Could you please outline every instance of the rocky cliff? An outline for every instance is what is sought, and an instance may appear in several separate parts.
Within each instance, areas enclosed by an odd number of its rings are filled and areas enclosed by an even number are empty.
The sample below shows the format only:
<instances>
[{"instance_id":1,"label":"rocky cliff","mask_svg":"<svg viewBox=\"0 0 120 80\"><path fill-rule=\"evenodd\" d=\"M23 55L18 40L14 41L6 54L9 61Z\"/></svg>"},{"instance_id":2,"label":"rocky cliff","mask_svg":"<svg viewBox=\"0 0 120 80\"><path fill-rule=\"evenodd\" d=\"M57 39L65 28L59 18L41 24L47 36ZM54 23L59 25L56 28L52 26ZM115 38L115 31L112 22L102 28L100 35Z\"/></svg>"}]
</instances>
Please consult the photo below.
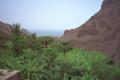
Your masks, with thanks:
<instances>
[{"instance_id":1,"label":"rocky cliff","mask_svg":"<svg viewBox=\"0 0 120 80\"><path fill-rule=\"evenodd\" d=\"M75 29L69 30L65 30L63 37L64 39L72 41L74 43L73 46L79 48L83 48L91 50L98 50L106 53L114 59L119 59L120 61L120 0L104 0L102 5L100 11L90 18L86 23L79 27Z\"/></svg>"}]
</instances>

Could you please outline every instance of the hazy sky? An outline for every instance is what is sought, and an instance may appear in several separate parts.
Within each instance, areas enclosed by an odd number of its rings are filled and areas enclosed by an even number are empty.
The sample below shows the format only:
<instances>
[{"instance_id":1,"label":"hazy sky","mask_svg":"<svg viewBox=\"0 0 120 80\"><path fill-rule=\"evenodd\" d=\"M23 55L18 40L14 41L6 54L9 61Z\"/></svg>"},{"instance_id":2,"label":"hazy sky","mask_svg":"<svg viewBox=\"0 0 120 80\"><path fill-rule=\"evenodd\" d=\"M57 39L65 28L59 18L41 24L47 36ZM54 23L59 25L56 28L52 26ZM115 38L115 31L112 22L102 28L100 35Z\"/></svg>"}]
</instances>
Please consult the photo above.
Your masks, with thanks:
<instances>
[{"instance_id":1,"label":"hazy sky","mask_svg":"<svg viewBox=\"0 0 120 80\"><path fill-rule=\"evenodd\" d=\"M22 26L23 27L29 30L31 29L38 30L61 30L75 28L79 26L89 19L89 18L99 10L100 10L101 4L103 0L0 0L0 21L6 22L11 24L14 23L20 23Z\"/></svg>"}]
</instances>

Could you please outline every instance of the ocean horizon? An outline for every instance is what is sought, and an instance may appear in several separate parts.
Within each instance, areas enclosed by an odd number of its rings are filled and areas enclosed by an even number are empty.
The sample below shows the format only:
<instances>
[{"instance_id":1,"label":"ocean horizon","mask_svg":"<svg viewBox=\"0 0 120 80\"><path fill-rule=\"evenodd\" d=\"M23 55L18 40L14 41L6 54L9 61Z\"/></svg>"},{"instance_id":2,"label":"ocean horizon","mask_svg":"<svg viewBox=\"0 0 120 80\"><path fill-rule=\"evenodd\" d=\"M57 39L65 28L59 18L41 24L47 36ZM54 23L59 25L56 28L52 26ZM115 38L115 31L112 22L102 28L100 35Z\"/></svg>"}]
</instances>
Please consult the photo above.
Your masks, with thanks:
<instances>
[{"instance_id":1,"label":"ocean horizon","mask_svg":"<svg viewBox=\"0 0 120 80\"><path fill-rule=\"evenodd\" d=\"M30 32L35 33L39 36L49 36L58 37L63 35L64 34L64 30L30 30Z\"/></svg>"}]
</instances>

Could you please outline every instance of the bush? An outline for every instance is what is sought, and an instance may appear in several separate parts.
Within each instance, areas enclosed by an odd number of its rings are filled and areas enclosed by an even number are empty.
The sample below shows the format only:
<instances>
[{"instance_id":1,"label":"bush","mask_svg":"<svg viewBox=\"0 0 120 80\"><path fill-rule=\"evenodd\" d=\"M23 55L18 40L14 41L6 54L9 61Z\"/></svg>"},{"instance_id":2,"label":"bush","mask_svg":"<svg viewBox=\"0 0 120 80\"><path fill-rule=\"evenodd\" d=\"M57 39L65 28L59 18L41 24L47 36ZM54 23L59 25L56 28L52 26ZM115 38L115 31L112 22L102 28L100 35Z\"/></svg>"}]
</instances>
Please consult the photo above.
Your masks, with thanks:
<instances>
[{"instance_id":1,"label":"bush","mask_svg":"<svg viewBox=\"0 0 120 80\"><path fill-rule=\"evenodd\" d=\"M40 55L37 50L38 49L34 49L34 51L31 49L27 48L23 49L23 51L21 55L17 56L10 51L6 52L5 55L3 52L0 56L0 68L4 69L15 70L20 70L22 75L23 80L119 80L120 78L120 64L116 62L113 61L105 55L99 52L93 51L87 51L83 49L73 49L69 51L64 55L62 51L60 53L58 49L58 48L51 46L47 48L42 48L42 52ZM8 42L6 45L9 47L7 48L11 50L11 42ZM107 62L111 62L109 63ZM112 65L111 63L112 62Z\"/></svg>"},{"instance_id":2,"label":"bush","mask_svg":"<svg viewBox=\"0 0 120 80\"><path fill-rule=\"evenodd\" d=\"M108 64L108 61L112 60L105 55L99 52L93 51L87 51L83 49L75 49L71 51L65 54L67 54L65 57L63 54L59 54L60 58L59 56L58 60L63 61L69 62L71 64L75 67L78 68L83 71L87 72L87 75L85 72L82 79L85 80L94 80L98 79L103 80L116 80L120 79L119 74L120 76L120 65L117 63L112 64ZM95 76L95 79L92 79L92 77L94 78Z\"/></svg>"}]
</instances>

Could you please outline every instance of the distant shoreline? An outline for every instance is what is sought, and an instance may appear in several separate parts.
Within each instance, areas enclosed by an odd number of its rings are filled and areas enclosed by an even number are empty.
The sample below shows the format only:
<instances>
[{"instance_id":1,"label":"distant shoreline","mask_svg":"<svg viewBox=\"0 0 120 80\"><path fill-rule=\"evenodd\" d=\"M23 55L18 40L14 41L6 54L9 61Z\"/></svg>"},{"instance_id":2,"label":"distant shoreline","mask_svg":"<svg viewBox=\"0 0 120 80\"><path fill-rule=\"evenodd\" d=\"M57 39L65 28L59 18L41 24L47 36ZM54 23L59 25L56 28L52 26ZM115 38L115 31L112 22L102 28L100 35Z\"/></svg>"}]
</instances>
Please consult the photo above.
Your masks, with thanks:
<instances>
[{"instance_id":1,"label":"distant shoreline","mask_svg":"<svg viewBox=\"0 0 120 80\"><path fill-rule=\"evenodd\" d=\"M60 37L63 35L64 31L65 30L30 30L30 32L34 33L34 31L37 35L38 36L47 36Z\"/></svg>"}]
</instances>

